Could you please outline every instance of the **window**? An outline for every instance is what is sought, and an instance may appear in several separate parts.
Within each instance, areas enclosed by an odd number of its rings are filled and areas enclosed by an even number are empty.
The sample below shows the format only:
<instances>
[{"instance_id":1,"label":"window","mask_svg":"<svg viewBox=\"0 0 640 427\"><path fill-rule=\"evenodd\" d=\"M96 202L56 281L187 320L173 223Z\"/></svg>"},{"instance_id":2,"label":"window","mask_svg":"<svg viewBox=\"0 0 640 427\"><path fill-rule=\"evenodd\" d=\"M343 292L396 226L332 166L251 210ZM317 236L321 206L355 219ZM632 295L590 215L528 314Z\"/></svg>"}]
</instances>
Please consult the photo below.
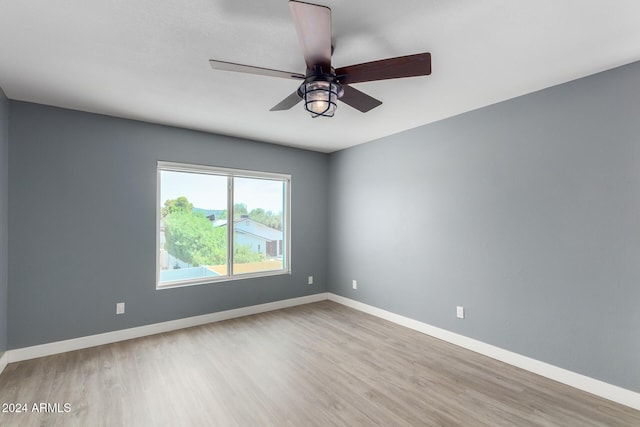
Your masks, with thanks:
<instances>
[{"instance_id":1,"label":"window","mask_svg":"<svg viewBox=\"0 0 640 427\"><path fill-rule=\"evenodd\" d=\"M206 283L241 278L290 273L290 179L289 175L163 162L158 162L157 251L157 288Z\"/></svg>"}]
</instances>

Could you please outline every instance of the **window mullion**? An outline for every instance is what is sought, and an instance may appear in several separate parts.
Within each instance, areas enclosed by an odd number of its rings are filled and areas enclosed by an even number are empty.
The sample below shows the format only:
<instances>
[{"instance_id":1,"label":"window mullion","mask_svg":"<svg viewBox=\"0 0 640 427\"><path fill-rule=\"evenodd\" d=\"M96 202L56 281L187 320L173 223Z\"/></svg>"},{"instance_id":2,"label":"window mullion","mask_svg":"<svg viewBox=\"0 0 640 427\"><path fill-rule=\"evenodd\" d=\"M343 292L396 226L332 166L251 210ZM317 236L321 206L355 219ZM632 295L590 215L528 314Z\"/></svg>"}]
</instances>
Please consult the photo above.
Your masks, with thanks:
<instances>
[{"instance_id":1,"label":"window mullion","mask_svg":"<svg viewBox=\"0 0 640 427\"><path fill-rule=\"evenodd\" d=\"M291 203L290 199L291 191L291 184L290 180L285 180L283 188L284 196L284 209L283 207L284 215L284 222L283 226L285 234L283 244L283 261L284 259L283 267L291 272L291 253L290 249L291 245Z\"/></svg>"},{"instance_id":2,"label":"window mullion","mask_svg":"<svg viewBox=\"0 0 640 427\"><path fill-rule=\"evenodd\" d=\"M227 198L228 202L227 207L227 272L229 277L233 277L233 264L234 242L234 232L233 227L234 221L234 213L233 180L233 176L228 176L228 189Z\"/></svg>"}]
</instances>

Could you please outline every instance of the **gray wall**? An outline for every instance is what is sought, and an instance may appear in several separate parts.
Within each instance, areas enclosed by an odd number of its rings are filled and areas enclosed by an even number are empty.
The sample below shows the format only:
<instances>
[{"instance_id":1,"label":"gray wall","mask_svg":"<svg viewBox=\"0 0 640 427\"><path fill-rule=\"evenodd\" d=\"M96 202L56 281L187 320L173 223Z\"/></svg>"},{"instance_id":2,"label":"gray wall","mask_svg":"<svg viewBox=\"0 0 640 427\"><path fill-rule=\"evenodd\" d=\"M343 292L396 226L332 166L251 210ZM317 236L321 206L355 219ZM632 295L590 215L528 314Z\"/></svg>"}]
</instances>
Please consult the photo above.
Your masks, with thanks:
<instances>
[{"instance_id":1,"label":"gray wall","mask_svg":"<svg viewBox=\"0 0 640 427\"><path fill-rule=\"evenodd\" d=\"M640 392L640 303L640 62L615 69L332 154L330 160L330 230L329 291L579 373ZM467 319L455 318L455 305L466 307ZM351 290L351 279L358 279L358 290Z\"/></svg>"},{"instance_id":2,"label":"gray wall","mask_svg":"<svg viewBox=\"0 0 640 427\"><path fill-rule=\"evenodd\" d=\"M640 143L640 64L636 63L349 149L328 155L167 127L13 101L0 96L0 160L7 162L7 113L9 109L9 177L8 298L11 302L6 314L6 250L0 238L0 326L0 348L17 348L315 293L327 290L635 391L640 391L640 337L638 333L640 292ZM279 276L157 291L155 285L156 160L178 161L293 174L293 276ZM0 175L0 218L7 216L7 175ZM467 319L455 319L455 305L466 306ZM127 303L127 314L115 316L115 302ZM0 222L0 237L7 238L7 225ZM314 274L315 285L305 285L308 274ZM351 279L359 280L359 290L351 290Z\"/></svg>"},{"instance_id":3,"label":"gray wall","mask_svg":"<svg viewBox=\"0 0 640 427\"><path fill-rule=\"evenodd\" d=\"M8 221L8 172L9 122L9 101L0 87L0 357L7 348L7 311L8 305L7 300L8 288Z\"/></svg>"},{"instance_id":4,"label":"gray wall","mask_svg":"<svg viewBox=\"0 0 640 427\"><path fill-rule=\"evenodd\" d=\"M11 196L9 210L9 318L8 348L12 349L301 296L326 291L327 250L328 156L324 154L33 104L10 101L9 141L10 149L9 191ZM164 290L155 290L155 268L156 164L158 160L182 162L292 174L292 274ZM126 302L126 314L115 316L115 303ZM313 274L315 285L307 286L307 276Z\"/></svg>"}]
</instances>

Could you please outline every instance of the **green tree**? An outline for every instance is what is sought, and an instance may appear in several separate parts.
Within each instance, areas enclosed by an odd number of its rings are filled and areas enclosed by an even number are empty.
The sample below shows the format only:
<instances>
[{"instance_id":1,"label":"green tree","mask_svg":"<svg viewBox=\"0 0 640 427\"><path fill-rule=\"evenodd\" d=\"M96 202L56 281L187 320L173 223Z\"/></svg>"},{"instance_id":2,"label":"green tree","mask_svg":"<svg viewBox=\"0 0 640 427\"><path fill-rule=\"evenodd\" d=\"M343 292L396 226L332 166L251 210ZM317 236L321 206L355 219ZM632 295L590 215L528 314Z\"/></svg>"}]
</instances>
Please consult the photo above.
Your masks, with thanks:
<instances>
[{"instance_id":1,"label":"green tree","mask_svg":"<svg viewBox=\"0 0 640 427\"><path fill-rule=\"evenodd\" d=\"M183 210L177 210L163 218L166 244L165 248L170 254L183 261L195 266L204 265L217 265L226 263L226 226L220 227L213 227L210 221L201 213L188 213Z\"/></svg>"},{"instance_id":2,"label":"green tree","mask_svg":"<svg viewBox=\"0 0 640 427\"><path fill-rule=\"evenodd\" d=\"M251 210L249 214L249 217L254 220L262 223L264 220L266 216L266 212L261 208L256 208L252 210Z\"/></svg>"},{"instance_id":3,"label":"green tree","mask_svg":"<svg viewBox=\"0 0 640 427\"><path fill-rule=\"evenodd\" d=\"M248 214L247 205L244 203L238 203L234 204L234 219L237 219L241 217L241 215L246 215Z\"/></svg>"},{"instance_id":4,"label":"green tree","mask_svg":"<svg viewBox=\"0 0 640 427\"><path fill-rule=\"evenodd\" d=\"M189 202L185 196L181 196L175 199L166 200L163 207L162 212L162 216L165 217L170 214L180 212L187 213L191 213L193 208L193 204Z\"/></svg>"},{"instance_id":5,"label":"green tree","mask_svg":"<svg viewBox=\"0 0 640 427\"><path fill-rule=\"evenodd\" d=\"M253 252L251 249L251 245L235 245L234 248L234 255L233 260L235 264L250 263L256 262L260 262L265 260L264 254L257 252Z\"/></svg>"},{"instance_id":6,"label":"green tree","mask_svg":"<svg viewBox=\"0 0 640 427\"><path fill-rule=\"evenodd\" d=\"M249 217L253 220L267 226L275 229L282 230L282 214L280 213L275 214L271 211L265 211L261 208L255 208L249 213Z\"/></svg>"}]
</instances>

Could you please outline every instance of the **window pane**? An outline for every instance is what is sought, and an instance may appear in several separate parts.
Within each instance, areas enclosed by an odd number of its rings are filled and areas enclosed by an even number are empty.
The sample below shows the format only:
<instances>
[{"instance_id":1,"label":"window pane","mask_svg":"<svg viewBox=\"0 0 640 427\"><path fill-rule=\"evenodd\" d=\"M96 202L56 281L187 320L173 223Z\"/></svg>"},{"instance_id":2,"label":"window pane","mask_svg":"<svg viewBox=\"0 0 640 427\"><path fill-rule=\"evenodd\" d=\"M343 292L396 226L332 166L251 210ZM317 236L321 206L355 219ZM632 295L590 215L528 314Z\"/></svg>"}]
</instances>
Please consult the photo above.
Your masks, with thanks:
<instances>
[{"instance_id":1,"label":"window pane","mask_svg":"<svg viewBox=\"0 0 640 427\"><path fill-rule=\"evenodd\" d=\"M160 223L159 248L160 252L159 263L159 284L227 275L227 177L208 174L160 170Z\"/></svg>"},{"instance_id":2,"label":"window pane","mask_svg":"<svg viewBox=\"0 0 640 427\"><path fill-rule=\"evenodd\" d=\"M285 219L284 198L285 185L283 181L253 178L234 178L234 214L233 229L234 241L233 270L234 274L250 273L285 269L283 254L286 250L284 246L285 239L284 230Z\"/></svg>"},{"instance_id":3,"label":"window pane","mask_svg":"<svg viewBox=\"0 0 640 427\"><path fill-rule=\"evenodd\" d=\"M289 222L289 185L291 177L285 174L247 171L201 165L192 165L158 161L158 217L157 242L158 288L197 284L228 280L241 276L245 277L290 273L289 250Z\"/></svg>"}]
</instances>

